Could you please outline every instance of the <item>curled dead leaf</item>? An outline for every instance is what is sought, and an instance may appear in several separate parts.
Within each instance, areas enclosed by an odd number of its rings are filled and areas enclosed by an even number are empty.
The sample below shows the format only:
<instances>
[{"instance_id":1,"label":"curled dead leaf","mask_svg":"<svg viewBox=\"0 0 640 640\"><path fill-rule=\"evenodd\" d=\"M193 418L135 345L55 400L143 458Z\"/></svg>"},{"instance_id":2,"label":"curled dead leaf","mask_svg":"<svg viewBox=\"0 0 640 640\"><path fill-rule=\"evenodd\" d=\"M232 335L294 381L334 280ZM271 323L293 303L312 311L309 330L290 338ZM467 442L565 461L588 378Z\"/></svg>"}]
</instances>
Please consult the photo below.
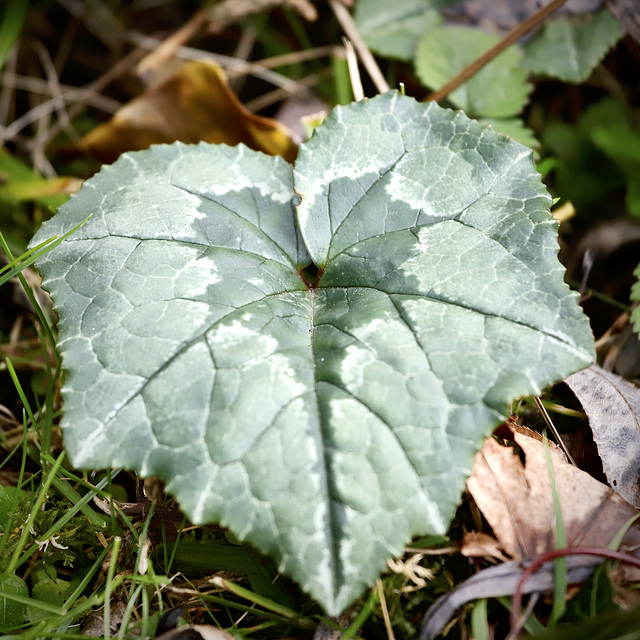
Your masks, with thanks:
<instances>
[{"instance_id":1,"label":"curled dead leaf","mask_svg":"<svg viewBox=\"0 0 640 640\"><path fill-rule=\"evenodd\" d=\"M487 534L482 532L476 532L473 531L465 533L459 553L467 557L491 557L496 558L502 561L506 561L507 559L498 540Z\"/></svg>"},{"instance_id":2,"label":"curled dead leaf","mask_svg":"<svg viewBox=\"0 0 640 640\"><path fill-rule=\"evenodd\" d=\"M532 431L532 438L517 432L513 437L525 455L524 465L515 449L501 445L492 438L487 439L483 448L476 457L472 476L467 480L467 486L477 505L489 523L505 551L515 560L539 555L553 548L555 535L555 516L550 479L547 467L544 444L535 438ZM583 471L568 463L559 448L550 443L549 450L554 467L555 481L559 495L569 546L587 545L606 547L618 531L637 511L611 489ZM632 526L627 533L622 544L632 547L640 541L640 527Z\"/></svg>"},{"instance_id":3,"label":"curled dead leaf","mask_svg":"<svg viewBox=\"0 0 640 640\"><path fill-rule=\"evenodd\" d=\"M81 139L78 146L83 151L92 153L101 162L111 163L124 151L145 149L152 144L180 141L188 143L208 142L233 146L242 143L253 149L272 155L280 155L291 163L297 155L297 147L286 127L274 120L253 114L247 110L229 88L226 76L219 66L209 61L192 61L184 64L179 70L150 87L139 96L125 105L106 123L98 126Z\"/></svg>"},{"instance_id":4,"label":"curled dead leaf","mask_svg":"<svg viewBox=\"0 0 640 640\"><path fill-rule=\"evenodd\" d=\"M423 620L420 640L430 640L438 635L458 607L475 599L511 595L515 592L525 567L534 558L554 548L555 526L553 496L546 458L545 445L537 433L518 427L513 438L524 454L524 464L515 448L500 445L494 438L487 438L482 449L476 456L472 475L466 484L477 505L491 526L496 536L495 547L505 549L515 560L481 570L450 593L439 598L429 609ZM640 527L635 522L629 526L630 519L638 515L638 511L608 487L568 462L560 449L552 444L548 445L569 546L607 547L618 532L628 526L620 546L634 552L640 547ZM590 556L573 555L567 557L567 584L577 584L585 580L602 560ZM547 563L532 575L523 586L523 594L554 589L553 563ZM464 544L468 555L487 554L493 547L490 536L466 534Z\"/></svg>"}]
</instances>

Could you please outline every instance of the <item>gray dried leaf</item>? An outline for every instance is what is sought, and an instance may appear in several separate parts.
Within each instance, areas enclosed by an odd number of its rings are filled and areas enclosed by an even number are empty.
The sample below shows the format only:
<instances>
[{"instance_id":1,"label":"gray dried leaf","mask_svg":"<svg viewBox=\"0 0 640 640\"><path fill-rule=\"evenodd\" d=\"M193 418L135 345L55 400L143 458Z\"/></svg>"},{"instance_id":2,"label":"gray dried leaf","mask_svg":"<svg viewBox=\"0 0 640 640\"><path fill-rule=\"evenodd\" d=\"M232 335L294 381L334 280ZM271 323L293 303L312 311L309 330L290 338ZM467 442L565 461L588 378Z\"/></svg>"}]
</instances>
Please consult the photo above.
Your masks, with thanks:
<instances>
[{"instance_id":1,"label":"gray dried leaf","mask_svg":"<svg viewBox=\"0 0 640 640\"><path fill-rule=\"evenodd\" d=\"M565 381L580 401L588 417L593 434L608 482L619 495L636 507L640 507L640 489L639 485L640 467L640 389L617 375L607 371L596 365L592 366L568 377Z\"/></svg>"}]
</instances>

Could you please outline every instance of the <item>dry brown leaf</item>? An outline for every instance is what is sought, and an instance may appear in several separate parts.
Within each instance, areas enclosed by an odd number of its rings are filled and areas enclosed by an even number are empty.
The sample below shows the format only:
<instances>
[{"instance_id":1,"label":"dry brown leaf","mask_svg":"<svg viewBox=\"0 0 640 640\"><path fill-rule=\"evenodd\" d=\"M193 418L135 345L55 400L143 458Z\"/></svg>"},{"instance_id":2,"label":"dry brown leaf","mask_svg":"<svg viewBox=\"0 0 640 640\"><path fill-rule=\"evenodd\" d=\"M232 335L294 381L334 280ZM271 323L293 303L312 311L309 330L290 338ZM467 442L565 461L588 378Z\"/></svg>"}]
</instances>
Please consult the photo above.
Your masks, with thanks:
<instances>
[{"instance_id":1,"label":"dry brown leaf","mask_svg":"<svg viewBox=\"0 0 640 640\"><path fill-rule=\"evenodd\" d=\"M525 454L524 466L517 452L509 447L502 446L492 438L487 439L483 448L476 456L472 475L467 482L467 486L477 505L491 526L503 549L516 560L541 554L554 547L555 519L551 485L546 461L544 444L534 437L528 437L522 433L514 433L514 439ZM549 444L568 542L570 546L588 545L606 547L621 527L639 512L611 489L583 471L569 464L558 447ZM640 527L633 525L623 539L623 545L633 547L640 541Z\"/></svg>"},{"instance_id":2,"label":"dry brown leaf","mask_svg":"<svg viewBox=\"0 0 640 640\"><path fill-rule=\"evenodd\" d=\"M80 150L92 153L99 161L111 163L124 151L144 149L155 143L170 143L178 140L187 143L207 142L234 145L242 142L251 148L273 155L282 155L289 163L296 159L297 149L287 128L274 120L255 115L248 111L231 91L224 73L218 65L208 61L194 61L184 64L180 70L144 91L141 95L125 105L106 123L95 128L79 142Z\"/></svg>"},{"instance_id":3,"label":"dry brown leaf","mask_svg":"<svg viewBox=\"0 0 640 640\"><path fill-rule=\"evenodd\" d=\"M464 534L460 550L461 554L468 557L494 557L504 562L508 559L504 554L500 544L495 538L485 533L472 531Z\"/></svg>"}]
</instances>

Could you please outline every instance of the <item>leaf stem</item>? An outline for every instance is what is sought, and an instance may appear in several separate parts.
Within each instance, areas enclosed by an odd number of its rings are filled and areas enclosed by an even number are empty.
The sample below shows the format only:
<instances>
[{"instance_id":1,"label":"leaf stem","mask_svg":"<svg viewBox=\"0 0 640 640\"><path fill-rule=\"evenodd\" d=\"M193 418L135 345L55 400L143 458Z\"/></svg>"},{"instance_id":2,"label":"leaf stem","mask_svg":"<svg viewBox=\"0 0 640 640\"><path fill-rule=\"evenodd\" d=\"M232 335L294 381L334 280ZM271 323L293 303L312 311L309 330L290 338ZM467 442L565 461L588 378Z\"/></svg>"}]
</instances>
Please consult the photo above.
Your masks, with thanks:
<instances>
[{"instance_id":1,"label":"leaf stem","mask_svg":"<svg viewBox=\"0 0 640 640\"><path fill-rule=\"evenodd\" d=\"M579 547L570 547L552 550L537 557L524 569L520 579L513 595L510 619L511 629L509 636L510 640L517 638L524 622L520 616L523 588L526 582L541 566L550 561L570 555L587 555L601 557L612 560L619 560L640 568L640 558L630 554L609 549L592 546L581 546Z\"/></svg>"},{"instance_id":2,"label":"leaf stem","mask_svg":"<svg viewBox=\"0 0 640 640\"><path fill-rule=\"evenodd\" d=\"M314 290L317 286L324 272L325 268L323 267L319 268L316 276L312 283L310 283L309 288Z\"/></svg>"}]
</instances>

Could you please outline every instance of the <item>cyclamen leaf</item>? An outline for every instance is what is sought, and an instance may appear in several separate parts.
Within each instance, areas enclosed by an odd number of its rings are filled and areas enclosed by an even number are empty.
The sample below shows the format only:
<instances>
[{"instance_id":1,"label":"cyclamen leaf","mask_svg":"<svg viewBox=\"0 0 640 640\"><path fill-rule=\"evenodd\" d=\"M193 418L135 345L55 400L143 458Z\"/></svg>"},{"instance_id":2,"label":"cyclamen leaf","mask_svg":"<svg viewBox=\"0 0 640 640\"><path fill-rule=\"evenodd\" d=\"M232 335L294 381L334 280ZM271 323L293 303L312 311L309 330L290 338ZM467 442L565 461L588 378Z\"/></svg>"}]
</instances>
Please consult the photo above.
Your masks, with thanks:
<instances>
[{"instance_id":1,"label":"cyclamen leaf","mask_svg":"<svg viewBox=\"0 0 640 640\"><path fill-rule=\"evenodd\" d=\"M448 100L472 117L508 118L519 114L527 101L532 85L526 81L527 71L518 67L523 53L518 45L512 45L457 89L449 93ZM457 26L447 26L434 29L425 34L418 44L415 57L416 72L422 83L433 89L438 89L499 41L499 36L486 33L476 28Z\"/></svg>"},{"instance_id":2,"label":"cyclamen leaf","mask_svg":"<svg viewBox=\"0 0 640 640\"><path fill-rule=\"evenodd\" d=\"M239 147L173 145L127 154L90 180L33 239L34 244L72 227L91 213L91 219L72 237L38 262L60 317L60 350L66 370L63 429L71 460L82 468L121 466L161 477L194 522L219 522L277 559L279 566L334 615L349 605L414 535L446 531L483 438L506 416L512 398L533 393L593 361L593 345L588 323L563 280L549 198L534 169L529 150L460 114L393 93L335 110L302 147L294 171L284 161ZM312 259L319 271L313 285L303 280L303 270Z\"/></svg>"},{"instance_id":3,"label":"cyclamen leaf","mask_svg":"<svg viewBox=\"0 0 640 640\"><path fill-rule=\"evenodd\" d=\"M618 21L606 7L598 12L585 18L580 16L550 20L536 36L524 46L523 66L533 72L554 77L567 82L578 83L584 82L591 74L594 68L622 36Z\"/></svg>"}]
</instances>

